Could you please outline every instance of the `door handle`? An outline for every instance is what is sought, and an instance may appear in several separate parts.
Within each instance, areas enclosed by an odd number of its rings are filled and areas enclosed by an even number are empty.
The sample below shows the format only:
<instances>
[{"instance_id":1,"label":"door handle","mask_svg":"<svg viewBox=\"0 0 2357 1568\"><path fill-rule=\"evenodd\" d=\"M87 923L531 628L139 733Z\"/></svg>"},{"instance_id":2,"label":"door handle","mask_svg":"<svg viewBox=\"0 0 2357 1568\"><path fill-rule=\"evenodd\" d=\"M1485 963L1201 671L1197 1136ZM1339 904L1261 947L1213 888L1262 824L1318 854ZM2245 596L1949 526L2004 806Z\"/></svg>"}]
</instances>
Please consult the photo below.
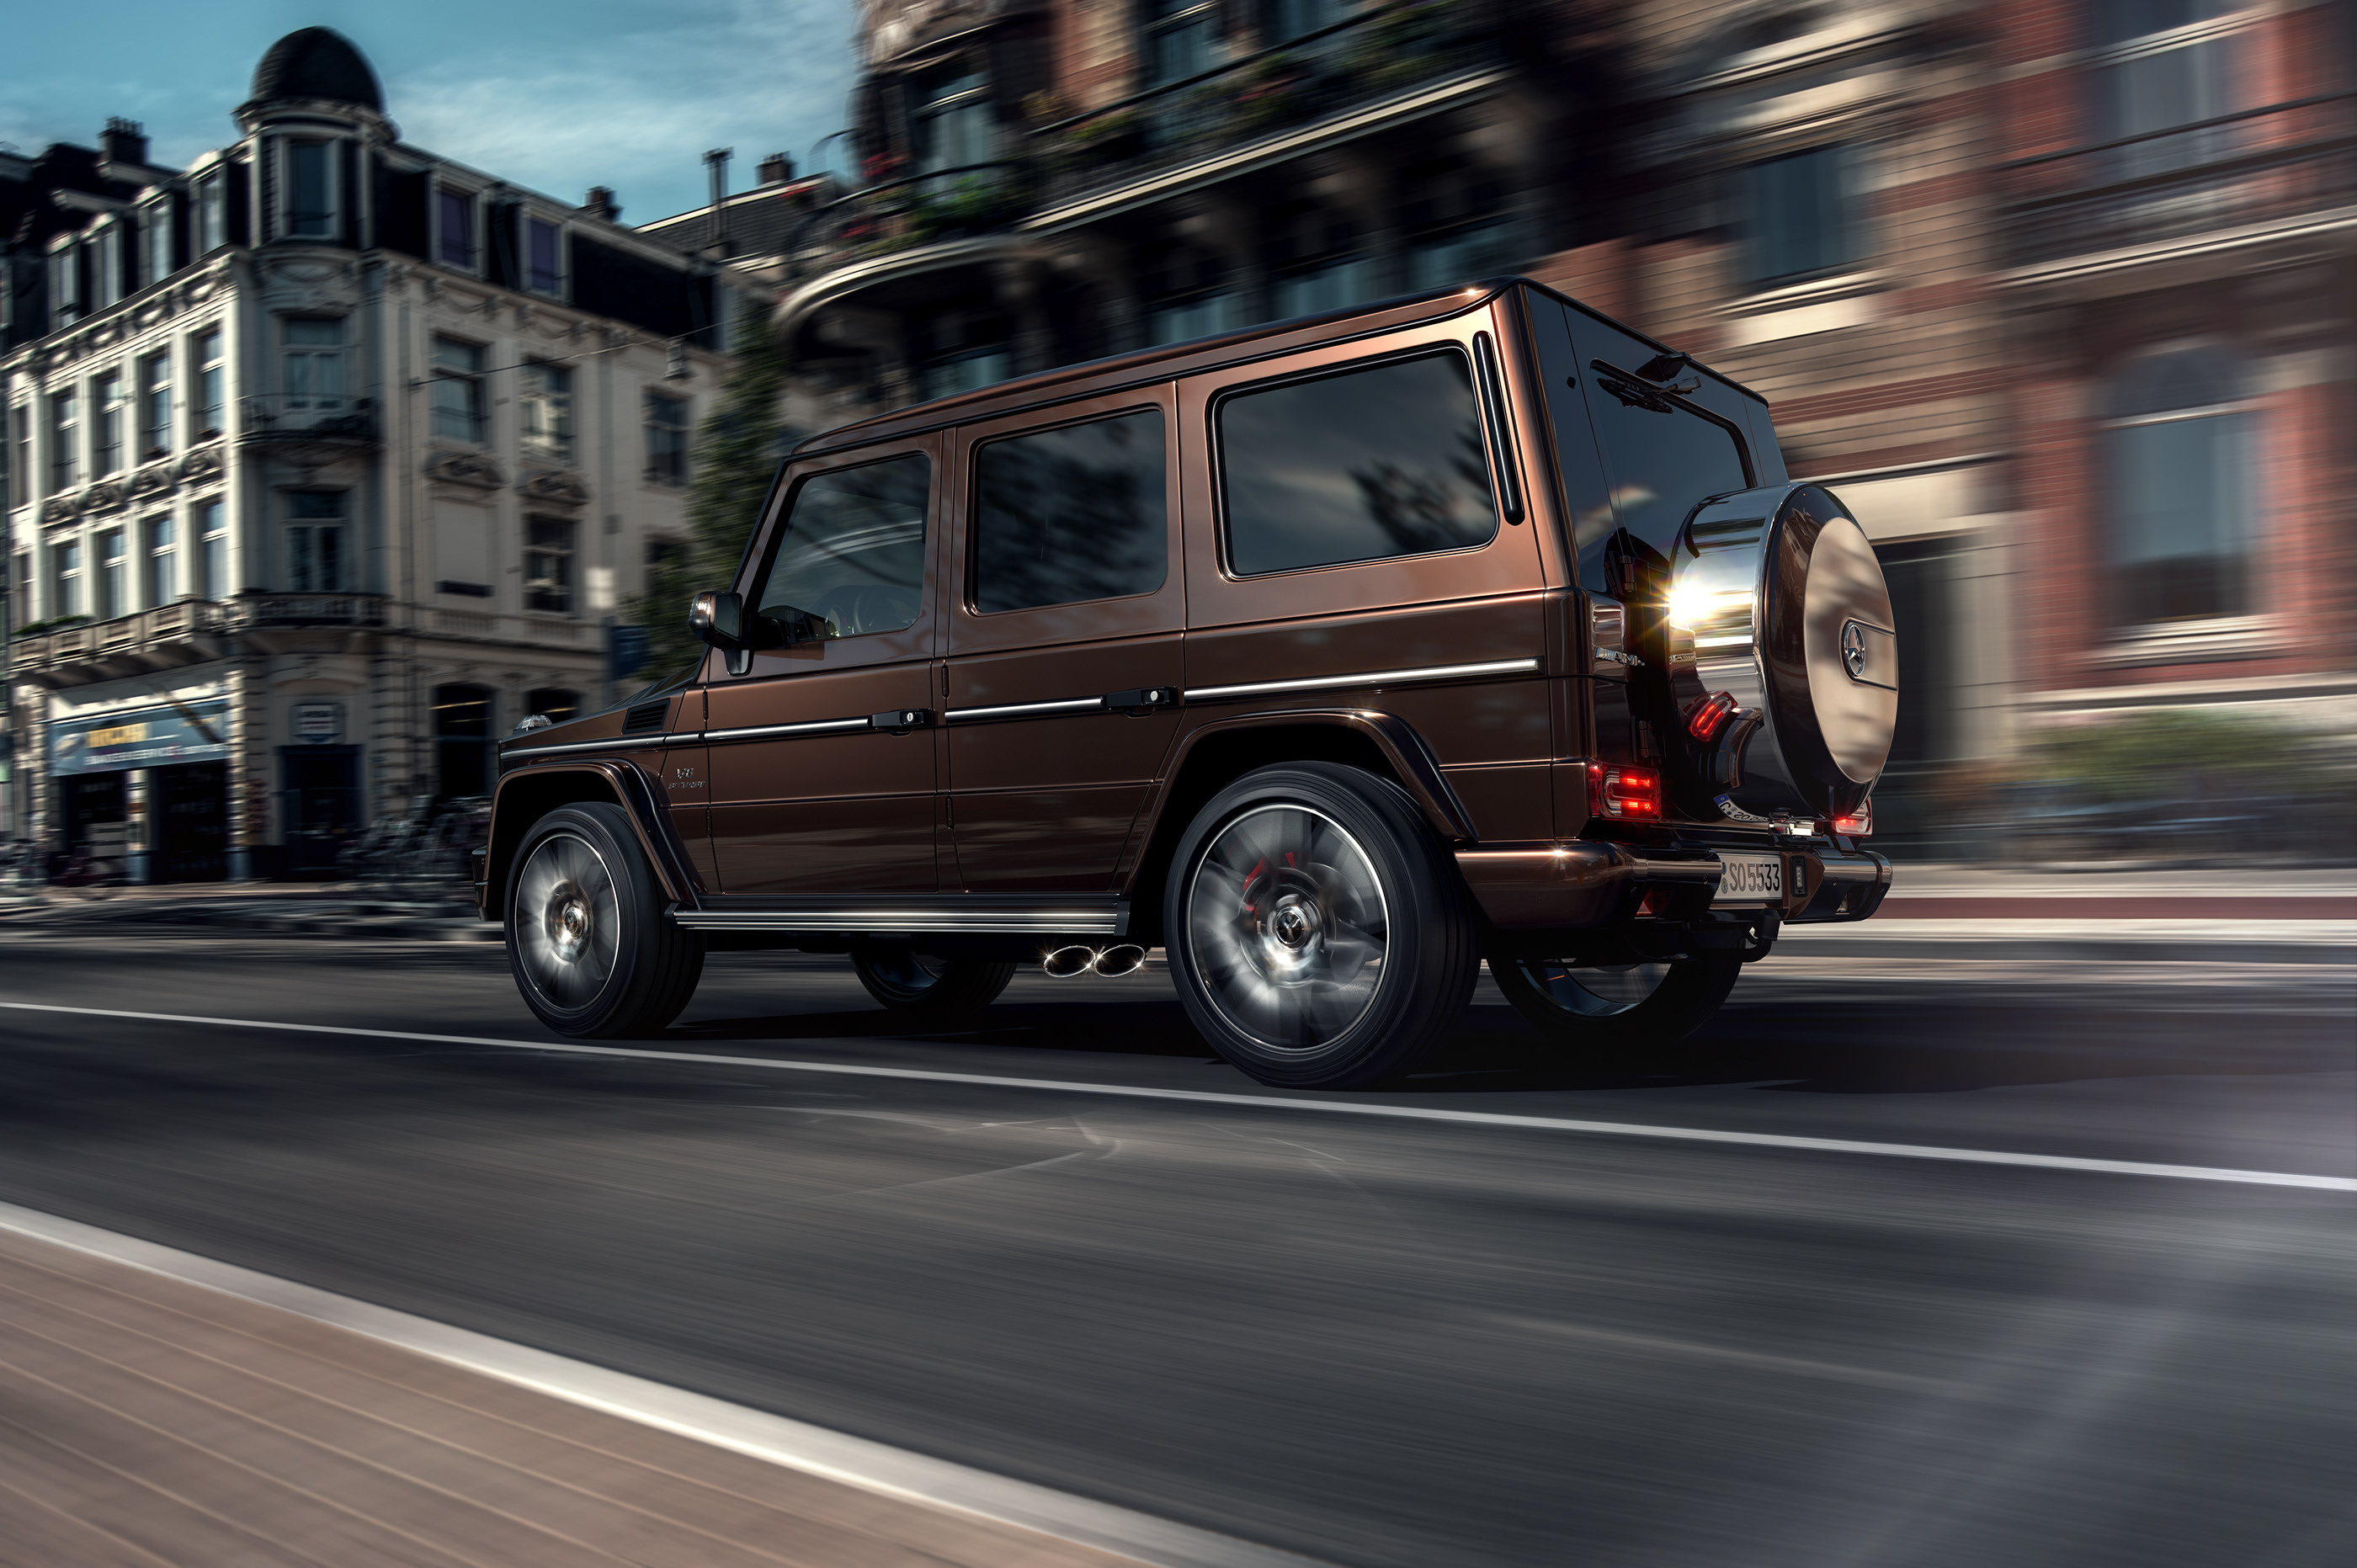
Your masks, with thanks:
<instances>
[{"instance_id":1,"label":"door handle","mask_svg":"<svg viewBox=\"0 0 2357 1568\"><path fill-rule=\"evenodd\" d=\"M1154 687L1126 690L1104 694L1101 699L1102 706L1109 711L1133 710L1170 705L1176 702L1178 694L1176 688Z\"/></svg>"},{"instance_id":2,"label":"door handle","mask_svg":"<svg viewBox=\"0 0 2357 1568\"><path fill-rule=\"evenodd\" d=\"M888 711L871 714L867 722L871 729L902 733L914 729L927 727L931 725L932 715L930 710L904 710Z\"/></svg>"}]
</instances>

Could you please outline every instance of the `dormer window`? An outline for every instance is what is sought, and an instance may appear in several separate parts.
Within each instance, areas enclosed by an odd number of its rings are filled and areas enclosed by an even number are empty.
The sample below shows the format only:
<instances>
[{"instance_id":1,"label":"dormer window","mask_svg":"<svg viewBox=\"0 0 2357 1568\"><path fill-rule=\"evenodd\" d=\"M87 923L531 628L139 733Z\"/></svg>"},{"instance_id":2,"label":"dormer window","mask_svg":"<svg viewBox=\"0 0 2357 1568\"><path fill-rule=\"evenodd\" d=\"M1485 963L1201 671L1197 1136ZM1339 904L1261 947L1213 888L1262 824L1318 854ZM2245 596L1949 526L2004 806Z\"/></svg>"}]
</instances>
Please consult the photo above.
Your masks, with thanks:
<instances>
[{"instance_id":1,"label":"dormer window","mask_svg":"<svg viewBox=\"0 0 2357 1568\"><path fill-rule=\"evenodd\" d=\"M94 308L103 308L115 303L123 296L125 254L124 221L109 220L98 230L95 262Z\"/></svg>"},{"instance_id":2,"label":"dormer window","mask_svg":"<svg viewBox=\"0 0 2357 1568\"><path fill-rule=\"evenodd\" d=\"M333 197L333 144L322 141L296 141L287 145L287 233L294 238L326 239L333 237L335 218Z\"/></svg>"},{"instance_id":3,"label":"dormer window","mask_svg":"<svg viewBox=\"0 0 2357 1568\"><path fill-rule=\"evenodd\" d=\"M194 184L195 204L195 231L192 250L198 256L208 254L225 246L228 240L225 176L216 168L199 177Z\"/></svg>"},{"instance_id":4,"label":"dormer window","mask_svg":"<svg viewBox=\"0 0 2357 1568\"><path fill-rule=\"evenodd\" d=\"M66 241L50 253L50 298L54 329L61 329L78 320L84 313L79 244Z\"/></svg>"},{"instance_id":5,"label":"dormer window","mask_svg":"<svg viewBox=\"0 0 2357 1568\"><path fill-rule=\"evenodd\" d=\"M174 242L171 203L167 197L147 204L142 210L143 262L144 285L163 282L174 271Z\"/></svg>"},{"instance_id":6,"label":"dormer window","mask_svg":"<svg viewBox=\"0 0 2357 1568\"><path fill-rule=\"evenodd\" d=\"M436 234L434 256L442 265L472 272L476 268L476 200L471 193L446 188L437 191L436 200Z\"/></svg>"},{"instance_id":7,"label":"dormer window","mask_svg":"<svg viewBox=\"0 0 2357 1568\"><path fill-rule=\"evenodd\" d=\"M531 292L560 297L564 291L563 231L557 224L537 218L526 218L527 285Z\"/></svg>"}]
</instances>

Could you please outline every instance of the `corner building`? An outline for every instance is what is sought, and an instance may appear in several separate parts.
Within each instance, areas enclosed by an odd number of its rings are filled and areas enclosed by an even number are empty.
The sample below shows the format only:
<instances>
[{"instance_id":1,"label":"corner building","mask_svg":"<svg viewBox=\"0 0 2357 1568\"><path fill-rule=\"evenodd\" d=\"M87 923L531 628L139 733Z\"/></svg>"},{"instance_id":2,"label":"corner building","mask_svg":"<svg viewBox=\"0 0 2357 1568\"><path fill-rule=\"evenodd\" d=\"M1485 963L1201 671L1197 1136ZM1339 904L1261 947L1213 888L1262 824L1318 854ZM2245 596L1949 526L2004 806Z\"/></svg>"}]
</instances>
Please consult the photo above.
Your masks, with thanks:
<instances>
[{"instance_id":1,"label":"corner building","mask_svg":"<svg viewBox=\"0 0 2357 1568\"><path fill-rule=\"evenodd\" d=\"M12 832L53 851L127 841L130 875L142 881L326 875L339 847L372 820L489 789L492 742L527 714L573 712L611 695L607 651L620 597L641 589L648 561L682 534L689 433L715 386L734 283L718 268L620 228L608 200L577 209L403 143L362 55L333 31L307 27L272 47L237 114L242 138L178 171L151 165L137 126L114 121L98 150L55 145L38 159L0 159L7 309L0 348L8 462Z\"/></svg>"}]
</instances>

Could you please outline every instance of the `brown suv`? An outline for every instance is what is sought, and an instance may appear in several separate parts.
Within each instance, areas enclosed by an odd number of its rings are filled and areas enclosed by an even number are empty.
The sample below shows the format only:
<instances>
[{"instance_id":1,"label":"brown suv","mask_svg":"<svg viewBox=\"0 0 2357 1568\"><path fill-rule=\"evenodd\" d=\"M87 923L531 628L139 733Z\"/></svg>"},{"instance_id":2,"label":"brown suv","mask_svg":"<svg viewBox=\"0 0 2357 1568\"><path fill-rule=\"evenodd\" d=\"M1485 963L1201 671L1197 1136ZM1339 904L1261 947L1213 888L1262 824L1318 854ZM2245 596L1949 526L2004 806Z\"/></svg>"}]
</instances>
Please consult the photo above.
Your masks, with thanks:
<instances>
[{"instance_id":1,"label":"brown suv","mask_svg":"<svg viewBox=\"0 0 2357 1568\"><path fill-rule=\"evenodd\" d=\"M1266 1083L1342 1087L1402 1073L1448 1034L1483 962L1524 1016L1577 1047L1674 1040L1707 1016L1785 922L1864 919L1887 890L1889 862L1857 847L1896 718L1895 641L1888 592L1862 531L1826 490L1787 479L1764 402L1670 349L1526 280L1509 280L1059 370L867 422L807 441L781 468L731 588L697 596L691 618L710 651L690 676L621 707L508 740L480 893L533 1013L567 1036L659 1030L685 1006L711 947L843 951L884 1005L937 1017L986 1005L1027 961L1060 974L1126 972L1159 945L1190 1018L1223 1056Z\"/></svg>"}]
</instances>

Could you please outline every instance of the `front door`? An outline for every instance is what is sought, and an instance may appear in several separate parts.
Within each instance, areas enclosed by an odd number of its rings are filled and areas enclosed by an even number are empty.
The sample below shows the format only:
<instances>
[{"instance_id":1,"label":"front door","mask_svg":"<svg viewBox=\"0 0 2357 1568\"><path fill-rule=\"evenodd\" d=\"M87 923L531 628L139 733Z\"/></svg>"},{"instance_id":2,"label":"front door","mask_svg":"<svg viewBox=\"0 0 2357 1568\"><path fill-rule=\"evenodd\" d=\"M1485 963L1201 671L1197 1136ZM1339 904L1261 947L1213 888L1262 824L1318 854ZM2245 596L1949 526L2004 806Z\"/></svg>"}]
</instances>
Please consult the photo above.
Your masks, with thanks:
<instances>
[{"instance_id":1,"label":"front door","mask_svg":"<svg viewBox=\"0 0 2357 1568\"><path fill-rule=\"evenodd\" d=\"M949 599L947 751L957 880L974 891L1102 891L1112 886L1117 863L1176 730L1184 611L1171 394L1167 386L1065 406L1044 429L1038 413L958 431L959 518Z\"/></svg>"},{"instance_id":2,"label":"front door","mask_svg":"<svg viewBox=\"0 0 2357 1568\"><path fill-rule=\"evenodd\" d=\"M935 642L938 621L931 585L938 440L931 437L878 447L796 475L782 514L759 542L754 574L742 585L748 630L776 628L743 675L715 674L707 688L706 733L711 851L720 892L729 897L936 891Z\"/></svg>"}]
</instances>

